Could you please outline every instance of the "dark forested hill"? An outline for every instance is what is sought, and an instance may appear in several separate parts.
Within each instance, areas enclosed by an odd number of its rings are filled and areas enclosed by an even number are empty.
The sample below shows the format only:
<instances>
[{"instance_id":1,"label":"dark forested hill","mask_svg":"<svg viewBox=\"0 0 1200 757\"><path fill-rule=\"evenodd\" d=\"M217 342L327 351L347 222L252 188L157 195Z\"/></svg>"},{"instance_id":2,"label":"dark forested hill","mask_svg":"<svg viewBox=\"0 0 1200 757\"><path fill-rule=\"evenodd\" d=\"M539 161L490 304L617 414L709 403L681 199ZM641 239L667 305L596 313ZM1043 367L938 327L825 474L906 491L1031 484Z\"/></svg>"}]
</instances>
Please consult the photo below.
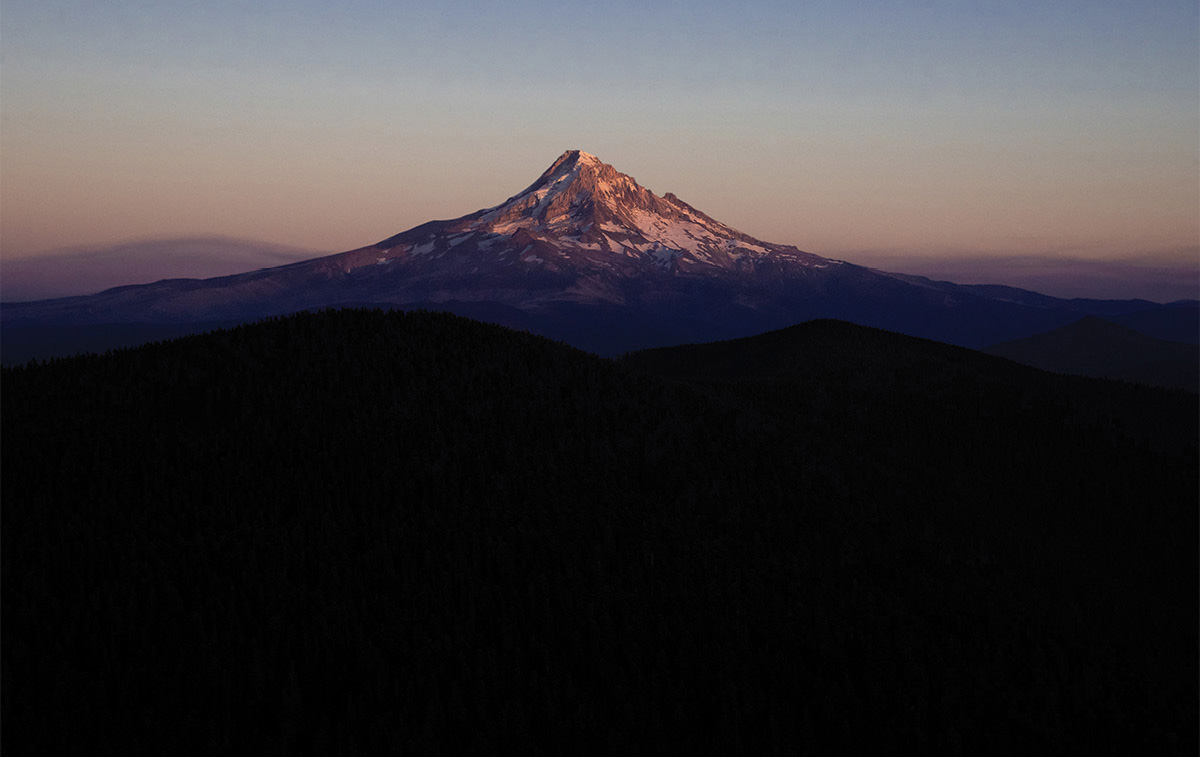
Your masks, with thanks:
<instances>
[{"instance_id":1,"label":"dark forested hill","mask_svg":"<svg viewBox=\"0 0 1200 757\"><path fill-rule=\"evenodd\" d=\"M6 753L547 753L863 751L1005 754L1032 749L1192 754L1197 751L1196 396L1047 374L967 351L829 321L726 344L636 354L614 363L536 337L441 314L358 311L305 314L127 351L4 370L2 483L3 739Z\"/></svg>"},{"instance_id":2,"label":"dark forested hill","mask_svg":"<svg viewBox=\"0 0 1200 757\"><path fill-rule=\"evenodd\" d=\"M990 346L985 352L1050 371L1131 381L1152 385L1200 391L1200 345L1155 339L1126 326L1090 316L1076 322L1039 335Z\"/></svg>"}]
</instances>

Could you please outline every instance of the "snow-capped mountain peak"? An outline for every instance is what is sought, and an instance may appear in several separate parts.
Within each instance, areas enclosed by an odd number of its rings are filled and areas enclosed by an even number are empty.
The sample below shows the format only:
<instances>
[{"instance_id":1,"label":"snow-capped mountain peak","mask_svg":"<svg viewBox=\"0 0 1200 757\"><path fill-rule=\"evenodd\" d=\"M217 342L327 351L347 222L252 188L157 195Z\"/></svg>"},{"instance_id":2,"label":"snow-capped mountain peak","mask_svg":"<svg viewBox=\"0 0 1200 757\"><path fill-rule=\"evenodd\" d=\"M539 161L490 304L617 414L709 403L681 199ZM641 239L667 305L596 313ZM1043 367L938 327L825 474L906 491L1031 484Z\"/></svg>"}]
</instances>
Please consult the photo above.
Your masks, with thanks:
<instances>
[{"instance_id":1,"label":"snow-capped mountain peak","mask_svg":"<svg viewBox=\"0 0 1200 757\"><path fill-rule=\"evenodd\" d=\"M590 153L570 149L557 158L532 184L503 203L433 228L417 227L424 235L402 234L376 245L389 254L444 254L454 246L460 255L479 248L462 242L474 240L498 254L519 245L519 254L509 257L510 262L538 265L551 270L594 268L614 269L618 258L636 266L619 266L630 275L642 270L701 275L708 269L749 271L764 263L822 267L832 262L787 246L764 243L716 221L669 193L660 197ZM451 240L440 244L438 236Z\"/></svg>"},{"instance_id":2,"label":"snow-capped mountain peak","mask_svg":"<svg viewBox=\"0 0 1200 757\"><path fill-rule=\"evenodd\" d=\"M281 266L203 280L164 280L150 284L118 287L92 295L28 303L6 303L0 321L11 324L144 324L238 321L314 308L362 304L436 308L533 330L611 355L632 348L746 335L811 319L834 317L976 347L1028 336L1037 324L1049 329L1079 319L1079 305L1002 287L1004 300L985 289L880 272L802 252L798 248L760 241L717 221L672 194L657 195L593 155L573 149L562 154L530 186L500 204L455 219L429 221L373 245ZM1014 290L1028 302L1010 302Z\"/></svg>"}]
</instances>

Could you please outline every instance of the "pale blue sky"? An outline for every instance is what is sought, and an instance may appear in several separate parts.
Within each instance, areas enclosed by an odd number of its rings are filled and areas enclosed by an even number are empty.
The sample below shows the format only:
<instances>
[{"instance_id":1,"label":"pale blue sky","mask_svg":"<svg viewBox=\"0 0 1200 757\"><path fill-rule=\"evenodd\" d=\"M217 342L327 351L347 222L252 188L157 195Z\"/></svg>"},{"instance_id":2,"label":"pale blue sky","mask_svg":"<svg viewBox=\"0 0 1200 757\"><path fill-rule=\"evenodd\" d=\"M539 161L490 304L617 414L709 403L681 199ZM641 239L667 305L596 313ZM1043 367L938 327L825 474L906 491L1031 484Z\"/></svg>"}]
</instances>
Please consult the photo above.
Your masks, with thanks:
<instances>
[{"instance_id":1,"label":"pale blue sky","mask_svg":"<svg viewBox=\"0 0 1200 757\"><path fill-rule=\"evenodd\" d=\"M747 3L739 8L666 2L587 4L529 2L426 4L383 2L231 2L6 0L0 12L0 237L6 257L59 247L198 233L224 234L324 250L360 247L432 218L454 217L499 202L527 185L566 148L587 149L660 194L671 191L708 213L752 235L831 256L1061 254L1098 258L1152 254L1175 262L1194 261L1200 232L1200 19L1195 0L1132 2Z\"/></svg>"}]
</instances>

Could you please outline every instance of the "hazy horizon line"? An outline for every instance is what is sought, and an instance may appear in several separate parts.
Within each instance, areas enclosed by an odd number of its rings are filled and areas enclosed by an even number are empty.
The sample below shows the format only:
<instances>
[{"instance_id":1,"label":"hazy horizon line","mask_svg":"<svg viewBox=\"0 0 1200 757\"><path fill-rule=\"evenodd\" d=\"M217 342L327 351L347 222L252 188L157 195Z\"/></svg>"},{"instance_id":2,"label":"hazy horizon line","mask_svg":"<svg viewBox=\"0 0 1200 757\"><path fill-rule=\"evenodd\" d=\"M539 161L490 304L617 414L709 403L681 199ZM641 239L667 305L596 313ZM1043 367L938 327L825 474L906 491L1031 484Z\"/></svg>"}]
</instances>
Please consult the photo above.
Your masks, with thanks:
<instances>
[{"instance_id":1,"label":"hazy horizon line","mask_svg":"<svg viewBox=\"0 0 1200 757\"><path fill-rule=\"evenodd\" d=\"M1157 302L1200 299L1200 246L1141 251L1116 258L1088 258L1079 254L1082 248L1063 248L1040 253L996 251L917 251L901 248L840 249L814 252L821 256L894 273L914 275L966 284L1001 284L1057 297L1105 299L1144 299ZM146 284L169 278L213 278L311 259L366 246L362 244L332 251L217 233L158 237L148 236L114 243L63 247L21 256L0 255L0 300L11 302L90 294L116 286ZM1189 256L1190 262L1180 262L1180 256Z\"/></svg>"}]
</instances>

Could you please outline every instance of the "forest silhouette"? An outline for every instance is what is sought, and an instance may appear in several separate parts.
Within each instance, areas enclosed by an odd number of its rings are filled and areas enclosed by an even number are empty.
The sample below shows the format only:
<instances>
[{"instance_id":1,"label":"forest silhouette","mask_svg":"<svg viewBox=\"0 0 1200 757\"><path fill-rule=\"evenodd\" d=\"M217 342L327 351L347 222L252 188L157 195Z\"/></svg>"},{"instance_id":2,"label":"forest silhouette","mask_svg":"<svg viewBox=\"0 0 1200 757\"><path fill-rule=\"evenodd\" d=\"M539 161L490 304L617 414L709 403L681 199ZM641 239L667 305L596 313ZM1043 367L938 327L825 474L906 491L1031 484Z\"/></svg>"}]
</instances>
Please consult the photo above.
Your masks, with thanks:
<instances>
[{"instance_id":1,"label":"forest silhouette","mask_svg":"<svg viewBox=\"0 0 1200 757\"><path fill-rule=\"evenodd\" d=\"M73 753L682 753L911 752L1002 754L1035 750L1193 754L1197 751L1197 395L1109 381L1052 375L972 351L834 321L813 322L747 340L656 350L609 361L542 338L439 313L334 310L294 315L142 347L4 369L2 483L3 751Z\"/></svg>"}]
</instances>

